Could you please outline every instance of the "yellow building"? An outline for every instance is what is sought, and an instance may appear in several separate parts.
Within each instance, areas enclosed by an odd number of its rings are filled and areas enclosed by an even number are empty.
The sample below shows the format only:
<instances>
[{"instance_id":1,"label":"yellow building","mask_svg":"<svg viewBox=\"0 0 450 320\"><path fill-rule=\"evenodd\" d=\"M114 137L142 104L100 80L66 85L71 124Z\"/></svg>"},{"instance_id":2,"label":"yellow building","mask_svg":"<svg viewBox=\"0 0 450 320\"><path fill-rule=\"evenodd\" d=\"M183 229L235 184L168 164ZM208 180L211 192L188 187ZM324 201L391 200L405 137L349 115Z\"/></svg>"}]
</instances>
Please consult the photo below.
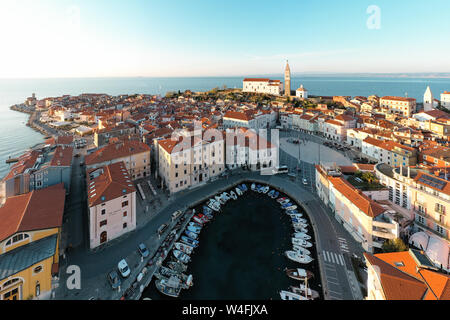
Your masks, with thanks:
<instances>
[{"instance_id":1,"label":"yellow building","mask_svg":"<svg viewBox=\"0 0 450 320\"><path fill-rule=\"evenodd\" d=\"M8 198L5 203L0 209L0 249L0 300L49 299L52 289L52 277L58 274L60 236L65 200L65 191L63 183L45 189L33 191L29 193Z\"/></svg>"}]
</instances>

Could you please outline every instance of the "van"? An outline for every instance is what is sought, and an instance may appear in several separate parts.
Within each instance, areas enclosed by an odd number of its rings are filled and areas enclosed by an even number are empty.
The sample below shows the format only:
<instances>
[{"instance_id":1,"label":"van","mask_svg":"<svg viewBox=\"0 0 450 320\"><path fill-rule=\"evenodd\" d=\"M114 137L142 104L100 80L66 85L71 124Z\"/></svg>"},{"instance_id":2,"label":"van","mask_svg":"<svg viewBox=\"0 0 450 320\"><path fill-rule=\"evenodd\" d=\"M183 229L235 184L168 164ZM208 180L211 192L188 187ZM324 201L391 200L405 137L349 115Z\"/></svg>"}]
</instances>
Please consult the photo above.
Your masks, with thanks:
<instances>
[{"instance_id":1,"label":"van","mask_svg":"<svg viewBox=\"0 0 450 320\"><path fill-rule=\"evenodd\" d=\"M178 216L179 218L182 214L182 211L180 210L178 210L172 214L172 222L178 219Z\"/></svg>"},{"instance_id":2,"label":"van","mask_svg":"<svg viewBox=\"0 0 450 320\"><path fill-rule=\"evenodd\" d=\"M277 167L273 169L273 174L284 174L289 172L289 168L286 166L280 166L282 167Z\"/></svg>"}]
</instances>

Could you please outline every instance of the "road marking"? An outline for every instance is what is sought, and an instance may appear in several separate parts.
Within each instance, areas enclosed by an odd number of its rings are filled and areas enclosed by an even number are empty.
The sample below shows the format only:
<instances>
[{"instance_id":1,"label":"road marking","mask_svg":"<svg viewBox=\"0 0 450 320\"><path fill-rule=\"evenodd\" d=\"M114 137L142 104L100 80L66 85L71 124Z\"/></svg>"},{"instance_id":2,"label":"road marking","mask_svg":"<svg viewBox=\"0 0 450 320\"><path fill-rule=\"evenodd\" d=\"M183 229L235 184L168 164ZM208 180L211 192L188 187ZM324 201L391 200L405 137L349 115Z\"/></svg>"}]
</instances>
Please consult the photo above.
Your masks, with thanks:
<instances>
[{"instance_id":1,"label":"road marking","mask_svg":"<svg viewBox=\"0 0 450 320\"><path fill-rule=\"evenodd\" d=\"M342 255L339 255L339 257L341 261L342 266L345 266L345 263Z\"/></svg>"}]
</instances>

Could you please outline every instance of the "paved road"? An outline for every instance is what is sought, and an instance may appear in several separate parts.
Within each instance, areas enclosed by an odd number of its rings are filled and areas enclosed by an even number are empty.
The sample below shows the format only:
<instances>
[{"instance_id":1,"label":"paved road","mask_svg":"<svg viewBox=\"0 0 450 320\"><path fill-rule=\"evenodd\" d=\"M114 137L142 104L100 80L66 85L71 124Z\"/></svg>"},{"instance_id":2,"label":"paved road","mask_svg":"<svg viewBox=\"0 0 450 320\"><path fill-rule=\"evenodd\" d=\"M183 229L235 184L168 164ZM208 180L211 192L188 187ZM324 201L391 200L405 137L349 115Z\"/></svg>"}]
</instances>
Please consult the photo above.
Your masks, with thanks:
<instances>
[{"instance_id":1,"label":"paved road","mask_svg":"<svg viewBox=\"0 0 450 320\"><path fill-rule=\"evenodd\" d=\"M78 230L78 235L70 239L78 244L61 263L61 276L60 285L56 293L56 299L88 299L92 297L100 297L104 299L117 299L122 295L111 290L106 279L107 273L115 268L119 260L125 257L133 272L131 277L123 282L124 287L131 284L145 263L141 261L137 251L137 245L142 242L146 244L153 256L161 242L156 233L160 225L169 221L172 213L177 210L184 209L198 201L208 198L222 190L226 190L232 184L247 179L252 179L270 184L288 193L301 204L309 214L313 222L317 239L316 243L324 288L327 299L345 300L362 299L361 293L355 279L349 255L354 254L362 256L363 248L351 238L342 226L334 219L330 210L324 206L314 192L314 165L303 160L300 165L302 170L295 180L286 176L263 176L258 173L235 173L230 177L215 181L197 189L184 191L173 196L147 218L147 223L136 230L119 239L111 241L107 246L94 252L89 251L87 242L79 238L87 239L87 230L83 231ZM67 276L65 272L68 265L78 265L81 269L82 290L66 290L65 283ZM296 168L299 160L288 153L281 152L280 159L292 168ZM84 229L78 225L84 222L80 220L71 224L72 231L79 228ZM76 195L69 203L83 202ZM69 217L73 217L77 209L70 209ZM303 185L302 180L305 176L308 181L308 185ZM77 187L84 194L82 185Z\"/></svg>"}]
</instances>

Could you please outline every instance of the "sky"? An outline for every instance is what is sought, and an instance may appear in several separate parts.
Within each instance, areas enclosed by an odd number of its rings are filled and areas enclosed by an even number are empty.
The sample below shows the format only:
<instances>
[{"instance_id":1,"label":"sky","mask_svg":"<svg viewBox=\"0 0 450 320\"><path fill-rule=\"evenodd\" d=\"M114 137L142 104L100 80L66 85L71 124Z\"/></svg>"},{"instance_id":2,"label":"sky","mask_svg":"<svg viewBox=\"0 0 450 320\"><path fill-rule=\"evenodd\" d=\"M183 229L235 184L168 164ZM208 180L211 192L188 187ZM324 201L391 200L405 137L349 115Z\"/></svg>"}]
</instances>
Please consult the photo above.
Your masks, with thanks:
<instances>
[{"instance_id":1,"label":"sky","mask_svg":"<svg viewBox=\"0 0 450 320\"><path fill-rule=\"evenodd\" d=\"M232 76L282 74L287 58L293 73L404 73L450 72L450 43L448 39L450 32L450 1L446 0L346 0L342 1L270 0L127 0L0 0L0 78L111 77L141 77Z\"/></svg>"}]
</instances>

